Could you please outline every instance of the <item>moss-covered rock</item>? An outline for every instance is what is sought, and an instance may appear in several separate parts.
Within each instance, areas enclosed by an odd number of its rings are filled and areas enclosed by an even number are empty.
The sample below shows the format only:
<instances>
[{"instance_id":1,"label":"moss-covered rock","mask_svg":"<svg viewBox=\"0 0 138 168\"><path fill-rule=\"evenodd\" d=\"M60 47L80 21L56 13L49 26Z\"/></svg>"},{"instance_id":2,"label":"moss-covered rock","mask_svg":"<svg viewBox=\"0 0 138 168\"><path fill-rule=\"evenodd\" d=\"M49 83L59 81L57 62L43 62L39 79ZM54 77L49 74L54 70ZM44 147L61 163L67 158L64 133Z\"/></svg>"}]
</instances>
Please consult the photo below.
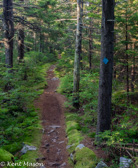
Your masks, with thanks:
<instances>
[{"instance_id":1,"label":"moss-covered rock","mask_svg":"<svg viewBox=\"0 0 138 168\"><path fill-rule=\"evenodd\" d=\"M87 160L88 159L84 160L82 163L82 161L78 162L77 163L74 168L95 168L96 164L95 165L95 161Z\"/></svg>"},{"instance_id":2,"label":"moss-covered rock","mask_svg":"<svg viewBox=\"0 0 138 168\"><path fill-rule=\"evenodd\" d=\"M0 149L0 162L3 162L12 161L14 157L12 154L5 150L1 148Z\"/></svg>"},{"instance_id":3,"label":"moss-covered rock","mask_svg":"<svg viewBox=\"0 0 138 168\"><path fill-rule=\"evenodd\" d=\"M79 130L80 130L80 126L77 122L73 121L69 121L65 124L67 125L66 130L67 133L71 132L70 131L74 129Z\"/></svg>"},{"instance_id":4,"label":"moss-covered rock","mask_svg":"<svg viewBox=\"0 0 138 168\"><path fill-rule=\"evenodd\" d=\"M66 121L73 121L76 120L74 121L78 120L76 121L80 120L80 116L79 118L78 114L72 113L67 113L66 116Z\"/></svg>"},{"instance_id":5,"label":"moss-covered rock","mask_svg":"<svg viewBox=\"0 0 138 168\"><path fill-rule=\"evenodd\" d=\"M70 131L68 135L68 145L74 145L69 148L69 151L71 154L80 143L84 138L78 130L74 129Z\"/></svg>"},{"instance_id":6,"label":"moss-covered rock","mask_svg":"<svg viewBox=\"0 0 138 168\"><path fill-rule=\"evenodd\" d=\"M72 167L74 167L74 164L71 158L69 156L68 161L69 165Z\"/></svg>"},{"instance_id":7,"label":"moss-covered rock","mask_svg":"<svg viewBox=\"0 0 138 168\"><path fill-rule=\"evenodd\" d=\"M97 158L94 152L88 148L86 147L85 147L81 149L77 148L75 153L74 156L74 161L76 164L75 163L75 168L95 168L97 162Z\"/></svg>"},{"instance_id":8,"label":"moss-covered rock","mask_svg":"<svg viewBox=\"0 0 138 168\"><path fill-rule=\"evenodd\" d=\"M69 160L70 165L74 164L73 165L74 168L95 168L97 163L98 163L97 158L94 152L88 148L87 147L81 148L83 149L76 148L84 138L80 131L81 127L80 127L79 123L76 122L80 120L80 118L77 114L67 113L66 116L66 131L68 138L68 145L70 145L69 149L68 150L71 155L72 152L73 156L73 161L70 157Z\"/></svg>"}]
</instances>

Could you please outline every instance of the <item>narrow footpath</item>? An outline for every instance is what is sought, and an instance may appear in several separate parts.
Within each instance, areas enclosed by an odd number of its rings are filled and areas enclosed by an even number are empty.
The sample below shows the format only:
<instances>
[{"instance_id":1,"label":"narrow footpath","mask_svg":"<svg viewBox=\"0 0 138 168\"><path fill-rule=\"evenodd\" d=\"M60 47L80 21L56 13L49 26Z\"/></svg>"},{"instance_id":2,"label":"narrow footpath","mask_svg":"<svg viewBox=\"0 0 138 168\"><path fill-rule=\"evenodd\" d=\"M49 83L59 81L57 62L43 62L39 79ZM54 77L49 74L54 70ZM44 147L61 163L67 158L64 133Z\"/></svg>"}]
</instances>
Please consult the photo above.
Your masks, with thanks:
<instances>
[{"instance_id":1,"label":"narrow footpath","mask_svg":"<svg viewBox=\"0 0 138 168\"><path fill-rule=\"evenodd\" d=\"M43 136L40 150L44 157L43 159L44 161L43 162L46 168L71 168L68 164L68 153L66 149L67 144L67 140L65 130L65 120L64 109L63 105L65 101L65 97L56 92L56 90L59 84L59 79L54 76L54 73L55 65L52 65L48 71L47 74L47 78L48 86L38 100L37 99L36 105L41 111L41 117L43 128Z\"/></svg>"}]
</instances>

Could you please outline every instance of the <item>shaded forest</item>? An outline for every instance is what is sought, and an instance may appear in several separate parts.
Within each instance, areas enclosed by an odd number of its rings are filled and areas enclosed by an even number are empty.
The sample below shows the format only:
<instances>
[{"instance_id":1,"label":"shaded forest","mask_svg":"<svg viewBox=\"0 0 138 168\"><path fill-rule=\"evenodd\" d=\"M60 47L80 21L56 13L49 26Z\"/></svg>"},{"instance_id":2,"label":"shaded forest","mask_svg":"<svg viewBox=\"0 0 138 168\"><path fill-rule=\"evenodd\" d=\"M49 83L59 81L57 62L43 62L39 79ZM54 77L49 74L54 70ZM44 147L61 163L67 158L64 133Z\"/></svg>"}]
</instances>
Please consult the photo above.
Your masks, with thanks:
<instances>
[{"instance_id":1,"label":"shaded forest","mask_svg":"<svg viewBox=\"0 0 138 168\"><path fill-rule=\"evenodd\" d=\"M138 50L137 33L138 15L137 11L138 3L136 0L86 0L4 0L0 0L0 101L0 167L36 167L81 168L95 168L102 160L109 168L126 168L120 165L120 157L131 159L131 164L129 163L128 167L137 167L138 161L138 127L137 123L138 99L138 73L137 56ZM51 91L59 102L57 106L62 109L60 98L61 95L65 97L64 108L64 114L59 114L59 120L63 118L66 126L61 132L66 132L64 139L67 139L66 150L68 154L68 163L63 159L59 160L60 164L55 160L50 160L40 149L43 142L44 126L41 122L43 121L43 113L41 114L41 107L36 106L40 96ZM56 104L46 104L43 108L50 110L56 106ZM34 147L24 153L23 150L26 144L30 147ZM36 165L37 162L44 163L44 165ZM52 91L46 90L53 86ZM57 114L55 110L55 114L51 112L51 116ZM46 146L51 146L50 141ZM82 144L84 145L82 148L78 149ZM51 162L45 166L45 162ZM53 83L48 82L52 79ZM42 97L48 102L43 95ZM61 124L58 128L64 125ZM26 162L26 165L21 164Z\"/></svg>"}]
</instances>

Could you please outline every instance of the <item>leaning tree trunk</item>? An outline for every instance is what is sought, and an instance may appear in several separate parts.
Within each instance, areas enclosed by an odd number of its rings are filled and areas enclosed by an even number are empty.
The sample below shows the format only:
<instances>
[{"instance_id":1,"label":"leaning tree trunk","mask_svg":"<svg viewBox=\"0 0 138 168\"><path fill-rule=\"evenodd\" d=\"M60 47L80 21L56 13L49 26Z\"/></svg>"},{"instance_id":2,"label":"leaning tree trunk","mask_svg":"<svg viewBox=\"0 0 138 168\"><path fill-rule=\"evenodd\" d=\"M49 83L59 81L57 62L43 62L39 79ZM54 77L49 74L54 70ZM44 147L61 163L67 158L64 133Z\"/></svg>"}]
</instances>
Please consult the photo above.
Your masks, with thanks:
<instances>
[{"instance_id":1,"label":"leaning tree trunk","mask_svg":"<svg viewBox=\"0 0 138 168\"><path fill-rule=\"evenodd\" d=\"M3 20L4 36L5 52L5 57L6 57L5 61L7 69L8 68L12 68L13 66L13 46L14 30L13 14L13 0L3 0Z\"/></svg>"},{"instance_id":2,"label":"leaning tree trunk","mask_svg":"<svg viewBox=\"0 0 138 168\"><path fill-rule=\"evenodd\" d=\"M113 54L114 32L114 0L102 0L102 26L101 45L101 51L100 70L99 90L98 105L98 111L97 130L97 134L99 134L99 132L103 132L110 129L111 117L111 104L112 86L112 82L113 62Z\"/></svg>"},{"instance_id":3,"label":"leaning tree trunk","mask_svg":"<svg viewBox=\"0 0 138 168\"><path fill-rule=\"evenodd\" d=\"M82 32L82 15L81 11L82 13L81 4L81 0L77 0L77 23L76 38L76 45L75 54L74 69L74 81L73 85L74 83L73 90L73 106L78 109L79 107L79 90L80 74L80 62L81 48Z\"/></svg>"}]
</instances>

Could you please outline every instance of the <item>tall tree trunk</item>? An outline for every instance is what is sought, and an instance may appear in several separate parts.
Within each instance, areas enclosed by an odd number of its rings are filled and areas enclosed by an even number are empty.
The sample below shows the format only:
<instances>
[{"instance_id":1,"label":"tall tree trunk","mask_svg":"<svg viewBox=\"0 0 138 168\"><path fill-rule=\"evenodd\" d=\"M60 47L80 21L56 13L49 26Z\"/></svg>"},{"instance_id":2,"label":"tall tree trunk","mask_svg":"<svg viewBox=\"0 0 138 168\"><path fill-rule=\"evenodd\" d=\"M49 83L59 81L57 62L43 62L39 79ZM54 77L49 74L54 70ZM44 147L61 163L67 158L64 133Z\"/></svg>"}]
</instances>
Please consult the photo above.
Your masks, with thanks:
<instances>
[{"instance_id":1,"label":"tall tree trunk","mask_svg":"<svg viewBox=\"0 0 138 168\"><path fill-rule=\"evenodd\" d=\"M116 79L117 72L116 61L115 59L114 61L114 63L113 68L114 66L113 71L113 78ZM116 45L116 34L114 34L114 42ZM114 54L114 56L115 56L115 55Z\"/></svg>"},{"instance_id":2,"label":"tall tree trunk","mask_svg":"<svg viewBox=\"0 0 138 168\"><path fill-rule=\"evenodd\" d=\"M22 61L24 58L24 24L23 20L22 20L19 28L18 35L18 52L19 62L23 62ZM25 18L21 18L23 19Z\"/></svg>"},{"instance_id":3,"label":"tall tree trunk","mask_svg":"<svg viewBox=\"0 0 138 168\"><path fill-rule=\"evenodd\" d=\"M90 23L89 36L89 67L91 70L92 66L92 18L90 18Z\"/></svg>"},{"instance_id":4,"label":"tall tree trunk","mask_svg":"<svg viewBox=\"0 0 138 168\"><path fill-rule=\"evenodd\" d=\"M98 110L97 129L97 134L99 134L99 132L103 132L110 129L111 119L111 104L112 86L112 82L113 62L113 52L114 46L113 48L114 42L114 0L102 0L102 24L101 47L101 51L100 70L99 91L98 104Z\"/></svg>"},{"instance_id":5,"label":"tall tree trunk","mask_svg":"<svg viewBox=\"0 0 138 168\"><path fill-rule=\"evenodd\" d=\"M81 10L80 8L81 12L80 10L81 20L83 17L83 0L81 0L80 4L81 2ZM80 67L82 71L83 69L83 64L82 55L80 53ZM82 54L82 27L83 25L81 23L81 40L80 44L81 42L80 47L81 47L80 51Z\"/></svg>"},{"instance_id":6,"label":"tall tree trunk","mask_svg":"<svg viewBox=\"0 0 138 168\"><path fill-rule=\"evenodd\" d=\"M36 40L36 33L34 31L34 51L37 51Z\"/></svg>"},{"instance_id":7,"label":"tall tree trunk","mask_svg":"<svg viewBox=\"0 0 138 168\"><path fill-rule=\"evenodd\" d=\"M3 0L3 19L4 33L4 37L5 51L5 55L6 59L5 60L7 69L8 68L12 68L13 66L13 46L14 30L13 14L13 0Z\"/></svg>"},{"instance_id":8,"label":"tall tree trunk","mask_svg":"<svg viewBox=\"0 0 138 168\"><path fill-rule=\"evenodd\" d=\"M113 78L116 79L117 72L116 69L116 63L114 61L114 69Z\"/></svg>"},{"instance_id":9,"label":"tall tree trunk","mask_svg":"<svg viewBox=\"0 0 138 168\"><path fill-rule=\"evenodd\" d=\"M131 92L134 92L134 88L135 76L135 52L133 55L133 60L131 72ZM135 50L135 43L134 45L134 52Z\"/></svg>"},{"instance_id":10,"label":"tall tree trunk","mask_svg":"<svg viewBox=\"0 0 138 168\"><path fill-rule=\"evenodd\" d=\"M80 62L81 48L82 32L82 15L81 10L82 12L81 5L81 0L77 0L77 23L76 38L76 48L75 53L74 68L74 81L73 85L74 83L73 90L73 106L78 109L79 107L79 91L80 75Z\"/></svg>"},{"instance_id":11,"label":"tall tree trunk","mask_svg":"<svg viewBox=\"0 0 138 168\"><path fill-rule=\"evenodd\" d=\"M24 17L22 17L21 20L19 27L18 34L18 52L19 62L23 62L22 61L24 58ZM20 0L21 3L24 3L24 0Z\"/></svg>"},{"instance_id":12,"label":"tall tree trunk","mask_svg":"<svg viewBox=\"0 0 138 168\"><path fill-rule=\"evenodd\" d=\"M128 53L127 52L129 48L128 47L128 29L127 16L127 8L126 10L126 79L127 87L126 85L127 89L127 105L129 102L129 71L128 58Z\"/></svg>"},{"instance_id":13,"label":"tall tree trunk","mask_svg":"<svg viewBox=\"0 0 138 168\"><path fill-rule=\"evenodd\" d=\"M40 32L40 42L39 51L42 52L43 50L43 39L42 32Z\"/></svg>"}]
</instances>

